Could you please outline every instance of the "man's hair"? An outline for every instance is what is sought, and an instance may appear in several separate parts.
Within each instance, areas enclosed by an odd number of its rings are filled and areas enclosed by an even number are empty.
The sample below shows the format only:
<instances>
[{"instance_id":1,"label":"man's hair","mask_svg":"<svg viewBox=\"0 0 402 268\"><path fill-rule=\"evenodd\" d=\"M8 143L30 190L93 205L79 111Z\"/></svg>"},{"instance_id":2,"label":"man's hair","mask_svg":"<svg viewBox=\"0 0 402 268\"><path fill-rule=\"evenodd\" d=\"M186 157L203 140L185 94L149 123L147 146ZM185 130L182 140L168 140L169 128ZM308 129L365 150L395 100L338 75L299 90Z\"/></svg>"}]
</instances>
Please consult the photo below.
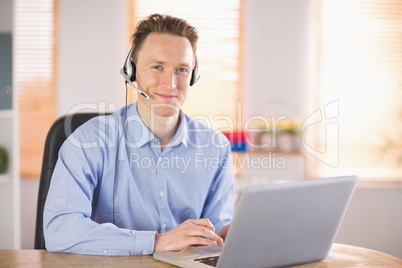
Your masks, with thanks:
<instances>
[{"instance_id":1,"label":"man's hair","mask_svg":"<svg viewBox=\"0 0 402 268\"><path fill-rule=\"evenodd\" d=\"M133 54L132 60L136 63L138 59L138 52L147 37L150 33L164 33L171 34L187 38L191 44L194 56L196 55L196 46L198 39L198 32L195 27L191 26L186 20L168 15L153 14L148 17L137 24L136 29L132 37L135 48Z\"/></svg>"}]
</instances>

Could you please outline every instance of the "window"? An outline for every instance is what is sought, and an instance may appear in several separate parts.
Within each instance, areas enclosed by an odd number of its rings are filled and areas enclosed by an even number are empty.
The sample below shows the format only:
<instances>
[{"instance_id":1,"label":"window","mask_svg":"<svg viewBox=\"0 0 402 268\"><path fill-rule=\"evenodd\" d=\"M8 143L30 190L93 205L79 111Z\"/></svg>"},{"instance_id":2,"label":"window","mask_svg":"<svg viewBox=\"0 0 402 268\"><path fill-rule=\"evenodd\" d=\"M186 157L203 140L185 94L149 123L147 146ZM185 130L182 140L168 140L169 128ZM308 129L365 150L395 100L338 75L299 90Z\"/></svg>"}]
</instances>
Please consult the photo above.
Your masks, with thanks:
<instances>
[{"instance_id":1,"label":"window","mask_svg":"<svg viewBox=\"0 0 402 268\"><path fill-rule=\"evenodd\" d=\"M322 106L337 100L339 107L339 123L338 134L325 135L325 139L321 139L321 147L323 152L328 145L334 148L339 147L339 163L337 167L337 172L358 174L362 179L387 180L402 180L402 174L402 25L402 1L384 0L321 0L319 8L319 79L318 84L320 95L320 101ZM334 170L324 163L320 166L319 173L326 175Z\"/></svg>"},{"instance_id":2,"label":"window","mask_svg":"<svg viewBox=\"0 0 402 268\"><path fill-rule=\"evenodd\" d=\"M15 0L15 72L15 77L19 95L20 154L20 170L21 176L30 177L39 177L41 168L44 144L47 133L56 116L55 63L55 42L54 44L55 24L54 12L55 6L53 0Z\"/></svg>"},{"instance_id":3,"label":"window","mask_svg":"<svg viewBox=\"0 0 402 268\"><path fill-rule=\"evenodd\" d=\"M169 1L132 0L130 10L130 36L132 34L138 21L154 13L167 14L185 19L199 31L200 38L197 47L197 56L200 64L201 78L194 86L190 88L189 96L183 108L184 112L204 122L211 122L212 127L219 129L228 128L232 122L237 127L237 102L240 97L240 54L241 32L240 28L241 22L241 1L237 0L215 1L216 0L196 1L175 0Z\"/></svg>"}]
</instances>

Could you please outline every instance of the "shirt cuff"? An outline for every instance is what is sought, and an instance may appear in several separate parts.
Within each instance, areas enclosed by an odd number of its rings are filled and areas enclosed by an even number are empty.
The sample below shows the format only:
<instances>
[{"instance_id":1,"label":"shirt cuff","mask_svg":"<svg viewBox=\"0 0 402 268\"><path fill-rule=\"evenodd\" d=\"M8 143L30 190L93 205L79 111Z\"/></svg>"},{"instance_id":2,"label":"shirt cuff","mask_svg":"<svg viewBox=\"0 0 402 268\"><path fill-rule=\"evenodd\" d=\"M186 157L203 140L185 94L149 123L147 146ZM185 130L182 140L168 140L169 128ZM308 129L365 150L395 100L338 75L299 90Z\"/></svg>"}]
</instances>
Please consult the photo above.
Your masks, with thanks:
<instances>
[{"instance_id":1,"label":"shirt cuff","mask_svg":"<svg viewBox=\"0 0 402 268\"><path fill-rule=\"evenodd\" d=\"M154 250L155 238L156 232L154 231L135 231L133 230L131 231L135 239L135 255L149 255L153 254Z\"/></svg>"}]
</instances>

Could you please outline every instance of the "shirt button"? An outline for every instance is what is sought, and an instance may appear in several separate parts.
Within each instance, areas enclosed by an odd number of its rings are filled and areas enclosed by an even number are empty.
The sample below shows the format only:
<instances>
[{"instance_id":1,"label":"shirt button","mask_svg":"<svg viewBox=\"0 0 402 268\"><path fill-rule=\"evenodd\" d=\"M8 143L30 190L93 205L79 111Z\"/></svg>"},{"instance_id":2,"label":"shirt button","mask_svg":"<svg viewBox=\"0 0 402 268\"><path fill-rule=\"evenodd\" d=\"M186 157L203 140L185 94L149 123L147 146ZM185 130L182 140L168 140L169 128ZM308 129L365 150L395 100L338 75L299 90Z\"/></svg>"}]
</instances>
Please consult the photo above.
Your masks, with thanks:
<instances>
[{"instance_id":1,"label":"shirt button","mask_svg":"<svg viewBox=\"0 0 402 268\"><path fill-rule=\"evenodd\" d=\"M163 190L161 190L160 193L160 197L164 197L164 195L165 195Z\"/></svg>"},{"instance_id":2,"label":"shirt button","mask_svg":"<svg viewBox=\"0 0 402 268\"><path fill-rule=\"evenodd\" d=\"M162 227L164 229L166 229L166 224L163 224Z\"/></svg>"},{"instance_id":3,"label":"shirt button","mask_svg":"<svg viewBox=\"0 0 402 268\"><path fill-rule=\"evenodd\" d=\"M142 255L146 255L147 253L144 249L141 253Z\"/></svg>"}]
</instances>

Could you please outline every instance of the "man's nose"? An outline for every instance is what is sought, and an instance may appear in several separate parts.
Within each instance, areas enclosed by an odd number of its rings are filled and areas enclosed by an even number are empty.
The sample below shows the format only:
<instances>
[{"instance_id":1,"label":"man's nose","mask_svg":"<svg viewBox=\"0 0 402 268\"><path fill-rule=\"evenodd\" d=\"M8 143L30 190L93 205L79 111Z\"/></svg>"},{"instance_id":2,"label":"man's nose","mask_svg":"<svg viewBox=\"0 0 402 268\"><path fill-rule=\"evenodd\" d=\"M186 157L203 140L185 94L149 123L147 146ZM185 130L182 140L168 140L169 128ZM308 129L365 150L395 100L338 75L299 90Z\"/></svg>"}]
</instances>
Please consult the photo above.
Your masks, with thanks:
<instances>
[{"instance_id":1,"label":"man's nose","mask_svg":"<svg viewBox=\"0 0 402 268\"><path fill-rule=\"evenodd\" d=\"M162 85L164 88L171 89L176 88L177 83L177 79L174 71L172 70L168 70L170 71L166 71L163 75L162 81Z\"/></svg>"}]
</instances>

